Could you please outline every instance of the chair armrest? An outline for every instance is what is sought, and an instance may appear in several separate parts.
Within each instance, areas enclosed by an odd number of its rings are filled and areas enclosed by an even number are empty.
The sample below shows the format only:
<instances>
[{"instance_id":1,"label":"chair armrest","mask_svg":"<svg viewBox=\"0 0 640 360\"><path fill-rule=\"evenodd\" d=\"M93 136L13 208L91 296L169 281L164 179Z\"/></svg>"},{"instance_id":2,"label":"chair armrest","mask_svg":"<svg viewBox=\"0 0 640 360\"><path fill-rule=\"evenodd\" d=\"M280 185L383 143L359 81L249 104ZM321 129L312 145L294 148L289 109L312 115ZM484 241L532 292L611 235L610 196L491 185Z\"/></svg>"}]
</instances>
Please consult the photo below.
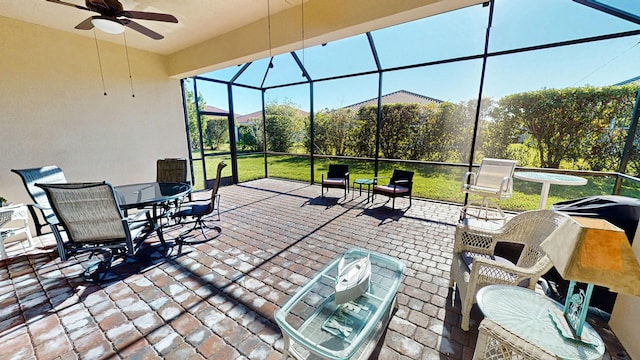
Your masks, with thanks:
<instances>
[{"instance_id":1,"label":"chair armrest","mask_svg":"<svg viewBox=\"0 0 640 360\"><path fill-rule=\"evenodd\" d=\"M462 178L462 186L469 184L474 184L476 179L476 173L469 171L467 171Z\"/></svg>"},{"instance_id":2,"label":"chair armrest","mask_svg":"<svg viewBox=\"0 0 640 360\"><path fill-rule=\"evenodd\" d=\"M510 193L510 191L512 179L510 176L505 176L501 181L500 188L500 192L509 193Z\"/></svg>"},{"instance_id":3,"label":"chair armrest","mask_svg":"<svg viewBox=\"0 0 640 360\"><path fill-rule=\"evenodd\" d=\"M374 185L377 185L378 183L378 179L381 179L390 178L390 176L379 176L377 177L373 177L372 179L374 183Z\"/></svg>"},{"instance_id":4,"label":"chair armrest","mask_svg":"<svg viewBox=\"0 0 640 360\"><path fill-rule=\"evenodd\" d=\"M474 258L470 276L469 283L482 284L497 284L518 285L524 280L531 279L529 285L534 287L536 281L542 274L538 272L536 268L526 268L520 267L510 264L500 263L494 260L480 257Z\"/></svg>"},{"instance_id":5,"label":"chair armrest","mask_svg":"<svg viewBox=\"0 0 640 360\"><path fill-rule=\"evenodd\" d=\"M495 284L520 285L525 280L530 280L528 286L531 290L534 288L538 279L554 266L546 256L531 267L521 267L511 264L500 263L494 260L480 257L473 258L473 265L469 279L469 283L482 284Z\"/></svg>"},{"instance_id":6,"label":"chair armrest","mask_svg":"<svg viewBox=\"0 0 640 360\"><path fill-rule=\"evenodd\" d=\"M400 179L402 180L398 180L394 181L394 184L410 184L410 182L409 181L405 179Z\"/></svg>"}]
</instances>

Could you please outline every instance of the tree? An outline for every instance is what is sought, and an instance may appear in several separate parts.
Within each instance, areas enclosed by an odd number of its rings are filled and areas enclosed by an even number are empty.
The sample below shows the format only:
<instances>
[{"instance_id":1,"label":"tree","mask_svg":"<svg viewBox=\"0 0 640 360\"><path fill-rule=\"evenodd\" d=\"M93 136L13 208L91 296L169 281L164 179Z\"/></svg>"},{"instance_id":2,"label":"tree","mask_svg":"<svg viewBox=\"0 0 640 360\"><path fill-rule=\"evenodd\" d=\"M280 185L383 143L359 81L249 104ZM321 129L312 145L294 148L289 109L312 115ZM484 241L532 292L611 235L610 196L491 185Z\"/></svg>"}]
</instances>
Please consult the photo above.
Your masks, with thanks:
<instances>
[{"instance_id":1,"label":"tree","mask_svg":"<svg viewBox=\"0 0 640 360\"><path fill-rule=\"evenodd\" d=\"M315 145L317 152L321 154L342 156L347 154L347 138L351 129L354 125L354 115L353 110L343 108L335 110L324 110L315 114L314 122L315 128ZM306 124L306 133L310 135L306 137L304 143L307 151L311 151L310 132L310 123Z\"/></svg>"},{"instance_id":2,"label":"tree","mask_svg":"<svg viewBox=\"0 0 640 360\"><path fill-rule=\"evenodd\" d=\"M541 168L559 168L562 160L575 162L582 159L589 163L592 170L616 170L609 167L616 163L620 157L623 144L621 139L626 131L616 131L616 129L627 129L630 119L630 113L635 97L636 87L628 86L590 87L551 89L508 95L498 101L497 117L496 121L506 121L520 127L521 135L526 144L536 149ZM530 141L526 140L530 135Z\"/></svg>"},{"instance_id":3,"label":"tree","mask_svg":"<svg viewBox=\"0 0 640 360\"><path fill-rule=\"evenodd\" d=\"M228 122L226 118L222 117L216 117L214 118L205 118L204 126L203 139L205 146L208 146L211 150L215 150L224 142L226 142L229 137L228 134Z\"/></svg>"},{"instance_id":4,"label":"tree","mask_svg":"<svg viewBox=\"0 0 640 360\"><path fill-rule=\"evenodd\" d=\"M197 118L197 113L194 92L189 90L186 90L187 115L188 121L190 142L192 150L200 150L200 131L198 131ZM201 94L198 94L198 106L201 112L203 111L206 104Z\"/></svg>"},{"instance_id":5,"label":"tree","mask_svg":"<svg viewBox=\"0 0 640 360\"><path fill-rule=\"evenodd\" d=\"M287 152L293 146L294 142L293 136L295 133L295 119L297 115L297 109L290 105L286 104L277 104L273 103L266 106L266 117L265 121L267 137L267 150L277 152Z\"/></svg>"},{"instance_id":6,"label":"tree","mask_svg":"<svg viewBox=\"0 0 640 360\"><path fill-rule=\"evenodd\" d=\"M244 125L238 127L239 137L238 142L237 142L239 150L244 151L254 152L263 150L262 133L262 123L260 118L254 118L249 120L248 124Z\"/></svg>"},{"instance_id":7,"label":"tree","mask_svg":"<svg viewBox=\"0 0 640 360\"><path fill-rule=\"evenodd\" d=\"M377 107L371 106L364 106L359 109L353 123L353 125L345 143L348 155L371 158L375 157L375 146L377 126Z\"/></svg>"}]
</instances>

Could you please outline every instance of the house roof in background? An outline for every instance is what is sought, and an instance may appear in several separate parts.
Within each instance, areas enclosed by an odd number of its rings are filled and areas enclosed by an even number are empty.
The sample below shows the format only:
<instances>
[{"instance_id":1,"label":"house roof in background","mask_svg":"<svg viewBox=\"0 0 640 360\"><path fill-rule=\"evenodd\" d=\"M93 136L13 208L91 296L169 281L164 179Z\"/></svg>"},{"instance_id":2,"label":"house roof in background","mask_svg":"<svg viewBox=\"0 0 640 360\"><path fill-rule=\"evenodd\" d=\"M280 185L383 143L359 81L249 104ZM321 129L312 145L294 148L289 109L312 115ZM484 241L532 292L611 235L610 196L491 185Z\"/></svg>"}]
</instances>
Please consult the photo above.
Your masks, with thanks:
<instances>
[{"instance_id":1,"label":"house roof in background","mask_svg":"<svg viewBox=\"0 0 640 360\"><path fill-rule=\"evenodd\" d=\"M626 80L616 84L614 85L622 85L634 83L640 85L640 76L636 76L636 77Z\"/></svg>"},{"instance_id":2,"label":"house roof in background","mask_svg":"<svg viewBox=\"0 0 640 360\"><path fill-rule=\"evenodd\" d=\"M439 104L444 101L437 99L433 98L423 95L404 90L400 90L382 96L382 104L407 103L416 103L423 104L434 103ZM356 110L364 106L376 106L378 102L378 98L374 98L367 100L350 105L343 108Z\"/></svg>"}]
</instances>

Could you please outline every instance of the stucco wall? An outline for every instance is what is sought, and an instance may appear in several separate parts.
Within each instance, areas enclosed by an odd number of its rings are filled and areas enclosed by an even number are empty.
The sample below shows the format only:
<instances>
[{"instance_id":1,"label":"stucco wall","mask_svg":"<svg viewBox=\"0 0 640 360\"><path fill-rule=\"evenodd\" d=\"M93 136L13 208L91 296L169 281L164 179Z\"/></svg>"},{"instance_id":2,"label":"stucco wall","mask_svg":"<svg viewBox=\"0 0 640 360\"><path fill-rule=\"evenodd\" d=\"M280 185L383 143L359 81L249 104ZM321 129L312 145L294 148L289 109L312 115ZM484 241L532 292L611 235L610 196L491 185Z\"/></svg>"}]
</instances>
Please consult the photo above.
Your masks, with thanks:
<instances>
[{"instance_id":1,"label":"stucco wall","mask_svg":"<svg viewBox=\"0 0 640 360\"><path fill-rule=\"evenodd\" d=\"M0 18L0 195L15 203L27 203L29 199L18 176L9 170L13 168L24 168L55 164L62 168L69 181L109 181L115 185L155 180L155 160L164 157L188 157L179 80L168 78L165 66L165 59L161 56L132 49L128 50L135 96L132 97L125 47L102 41L99 46L107 97L103 93L95 40L7 18ZM98 39L113 35L98 33Z\"/></svg>"},{"instance_id":2,"label":"stucco wall","mask_svg":"<svg viewBox=\"0 0 640 360\"><path fill-rule=\"evenodd\" d=\"M609 323L611 328L632 359L640 359L640 342L638 342L638 334L640 331L640 297L636 297L622 294L618 294L614 305ZM637 259L640 259L640 223L636 231L632 247Z\"/></svg>"}]
</instances>

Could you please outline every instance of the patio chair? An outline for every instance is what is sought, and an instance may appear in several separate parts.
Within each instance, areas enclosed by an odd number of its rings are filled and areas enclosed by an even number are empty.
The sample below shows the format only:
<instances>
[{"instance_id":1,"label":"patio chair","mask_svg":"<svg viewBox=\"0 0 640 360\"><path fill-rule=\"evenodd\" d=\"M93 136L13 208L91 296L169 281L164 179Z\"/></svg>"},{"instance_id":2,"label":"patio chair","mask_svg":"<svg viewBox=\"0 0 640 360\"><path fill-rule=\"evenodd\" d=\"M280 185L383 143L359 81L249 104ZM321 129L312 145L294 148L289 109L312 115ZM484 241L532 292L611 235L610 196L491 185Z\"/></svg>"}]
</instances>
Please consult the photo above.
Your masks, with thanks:
<instances>
[{"instance_id":1,"label":"patio chair","mask_svg":"<svg viewBox=\"0 0 640 360\"><path fill-rule=\"evenodd\" d=\"M188 179L187 168L187 160L178 158L164 158L162 159L158 159L156 163L156 182L190 183ZM162 205L166 217L170 217L178 208L183 199L177 199L171 203L167 203ZM191 201L191 192L187 196Z\"/></svg>"},{"instance_id":2,"label":"patio chair","mask_svg":"<svg viewBox=\"0 0 640 360\"><path fill-rule=\"evenodd\" d=\"M539 278L554 266L539 245L558 227L569 218L568 215L550 210L536 210L521 213L515 216L498 229L493 230L486 227L476 227L463 224L458 224L456 228L452 262L451 265L449 286L453 288L455 282L462 305L462 319L461 326L464 331L468 331L470 314L471 309L476 300L476 292L484 286L492 284L503 284L528 287L533 290ZM516 247L523 247L515 264L509 260L495 255L496 246L498 242Z\"/></svg>"},{"instance_id":3,"label":"patio chair","mask_svg":"<svg viewBox=\"0 0 640 360\"><path fill-rule=\"evenodd\" d=\"M489 199L502 200L512 197L513 180L513 176L516 164L515 160L484 158L481 162L480 166L477 172L466 172L462 180L461 189L463 193L480 197L480 201L475 203L470 200L461 210L460 221L469 216L488 220L503 220L507 217L496 202ZM493 211L497 212L498 216L494 218L488 214ZM478 213L470 212L469 209L477 211Z\"/></svg>"},{"instance_id":4,"label":"patio chair","mask_svg":"<svg viewBox=\"0 0 640 360\"><path fill-rule=\"evenodd\" d=\"M45 167L22 169L12 169L11 171L19 175L29 195L34 203L28 205L29 211L34 222L36 232L37 236L41 236L43 227L48 226L52 229L58 222L44 191L35 185L37 183L66 183L67 181L62 169L56 166L43 166ZM41 215L41 219L38 215L38 211Z\"/></svg>"},{"instance_id":5,"label":"patio chair","mask_svg":"<svg viewBox=\"0 0 640 360\"><path fill-rule=\"evenodd\" d=\"M163 159L158 159L156 163L157 173L156 182L168 182L187 183L187 163L186 159L170 158L165 158Z\"/></svg>"},{"instance_id":6,"label":"patio chair","mask_svg":"<svg viewBox=\"0 0 640 360\"><path fill-rule=\"evenodd\" d=\"M519 336L501 326L490 319L486 318L480 323L478 336L474 353L473 360L555 360L557 357L538 346Z\"/></svg>"},{"instance_id":7,"label":"patio chair","mask_svg":"<svg viewBox=\"0 0 640 360\"><path fill-rule=\"evenodd\" d=\"M97 270L91 275L94 280L99 280L101 276L109 270L114 256L134 255L140 247L149 231L156 230L161 241L164 245L162 233L157 229L148 212L137 212L133 218L124 218L112 185L106 182L96 182L92 183L35 184L45 192L55 214L67 235L68 241L58 248L62 260L66 260L69 255L85 251L98 252L107 252L106 261L98 263ZM57 227L52 227L53 231L57 231Z\"/></svg>"},{"instance_id":8,"label":"patio chair","mask_svg":"<svg viewBox=\"0 0 640 360\"><path fill-rule=\"evenodd\" d=\"M181 253L183 244L196 244L206 242L215 239L220 235L222 230L219 226L212 225L208 225L207 222L212 220L210 218L214 211L217 212L217 220L220 220L220 195L218 192L220 184L222 170L228 165L222 160L217 167L217 172L213 187L211 191L211 196L209 201L205 203L184 203L180 209L172 216L178 222L180 222L188 217L192 218L193 226L188 229L181 232L176 240L179 246L178 253ZM202 239L192 238L186 237L192 232L198 228L202 235ZM213 230L217 233L212 236L207 236L206 230Z\"/></svg>"},{"instance_id":9,"label":"patio chair","mask_svg":"<svg viewBox=\"0 0 640 360\"><path fill-rule=\"evenodd\" d=\"M379 185L378 181L381 177L374 178L373 195L374 199L376 194L382 194L392 199L392 208L395 209L395 197L409 197L409 207L411 207L412 192L412 188L414 172L395 169L390 179L389 184L385 185Z\"/></svg>"},{"instance_id":10,"label":"patio chair","mask_svg":"<svg viewBox=\"0 0 640 360\"><path fill-rule=\"evenodd\" d=\"M330 164L326 177L324 173L322 174L321 191L321 197L324 197L325 188L339 188L344 189L344 196L346 197L349 190L349 170L348 165L340 164Z\"/></svg>"}]
</instances>

